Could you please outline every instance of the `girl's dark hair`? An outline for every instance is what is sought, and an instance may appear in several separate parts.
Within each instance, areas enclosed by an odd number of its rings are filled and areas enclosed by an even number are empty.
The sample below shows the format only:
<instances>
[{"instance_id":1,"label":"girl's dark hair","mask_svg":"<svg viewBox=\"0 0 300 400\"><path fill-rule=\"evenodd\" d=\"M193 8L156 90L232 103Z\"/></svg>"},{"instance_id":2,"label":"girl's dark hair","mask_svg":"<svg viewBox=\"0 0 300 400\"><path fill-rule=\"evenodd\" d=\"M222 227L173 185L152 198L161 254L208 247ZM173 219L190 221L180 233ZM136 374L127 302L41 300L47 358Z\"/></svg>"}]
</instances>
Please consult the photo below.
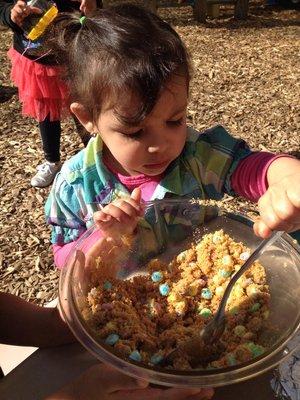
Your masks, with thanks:
<instances>
[{"instance_id":1,"label":"girl's dark hair","mask_svg":"<svg viewBox=\"0 0 300 400\"><path fill-rule=\"evenodd\" d=\"M126 118L118 113L117 109L113 108L119 119L128 124L136 125L149 114L157 101L164 86L173 74L185 76L188 84L190 77L190 69L189 58L185 47L178 35L169 25L153 13L134 5L124 4L100 10L93 18L86 17L81 24L78 14L60 14L54 22L46 38L47 44L57 57L59 63L65 65L67 77L70 83L71 101L78 101L83 105L95 121L99 114L103 105L107 103L112 104L117 100L127 99L132 93L138 100L138 107L130 118Z\"/></svg>"}]
</instances>

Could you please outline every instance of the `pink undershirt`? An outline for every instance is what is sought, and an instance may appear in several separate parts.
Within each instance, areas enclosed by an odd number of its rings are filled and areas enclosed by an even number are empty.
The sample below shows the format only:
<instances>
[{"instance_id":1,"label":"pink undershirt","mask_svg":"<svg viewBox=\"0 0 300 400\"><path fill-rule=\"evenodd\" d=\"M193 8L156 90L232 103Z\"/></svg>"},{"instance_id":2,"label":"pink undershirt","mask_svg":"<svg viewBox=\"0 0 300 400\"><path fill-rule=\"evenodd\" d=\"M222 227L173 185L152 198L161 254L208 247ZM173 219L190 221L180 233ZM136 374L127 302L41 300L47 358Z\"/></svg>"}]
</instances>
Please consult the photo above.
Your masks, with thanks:
<instances>
[{"instance_id":1,"label":"pink undershirt","mask_svg":"<svg viewBox=\"0 0 300 400\"><path fill-rule=\"evenodd\" d=\"M235 193L251 201L256 202L264 194L268 187L267 178L267 171L272 162L281 157L291 157L285 154L277 155L265 152L258 152L252 154L241 161L231 177L231 187ZM112 168L112 166L107 164L107 167L130 192L136 187L140 187L142 194L142 198L145 202L150 199L161 179L162 175L151 177L145 175L131 176L126 176L122 175ZM65 264L68 256L71 250L79 239L75 241L62 246L58 245L53 245L54 259L55 264L58 268L62 268ZM95 231L86 242L82 251L85 252L101 237L100 231Z\"/></svg>"}]
</instances>

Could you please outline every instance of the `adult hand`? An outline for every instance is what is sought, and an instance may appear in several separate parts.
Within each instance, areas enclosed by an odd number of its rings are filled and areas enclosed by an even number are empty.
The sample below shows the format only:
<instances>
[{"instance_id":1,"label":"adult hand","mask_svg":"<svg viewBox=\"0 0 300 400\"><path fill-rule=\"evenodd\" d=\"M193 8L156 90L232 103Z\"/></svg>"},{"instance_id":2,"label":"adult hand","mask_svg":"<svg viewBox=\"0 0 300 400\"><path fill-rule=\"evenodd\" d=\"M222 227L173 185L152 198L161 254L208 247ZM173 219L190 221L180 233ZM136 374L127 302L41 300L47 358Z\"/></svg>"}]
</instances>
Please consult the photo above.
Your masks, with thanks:
<instances>
[{"instance_id":1,"label":"adult hand","mask_svg":"<svg viewBox=\"0 0 300 400\"><path fill-rule=\"evenodd\" d=\"M71 0L74 1L80 2L80 8L79 8L82 13L87 16L91 15L95 12L97 7L97 3L96 0Z\"/></svg>"},{"instance_id":2,"label":"adult hand","mask_svg":"<svg viewBox=\"0 0 300 400\"><path fill-rule=\"evenodd\" d=\"M28 6L25 1L21 0L18 0L17 2L11 10L11 18L12 22L21 27L22 27L23 21L28 15L33 14L42 14L42 12L39 8L35 7Z\"/></svg>"},{"instance_id":3,"label":"adult hand","mask_svg":"<svg viewBox=\"0 0 300 400\"><path fill-rule=\"evenodd\" d=\"M109 204L99 211L95 212L93 216L96 226L103 232L103 236L108 237L112 237L130 234L132 234L137 225L138 217L142 215L143 211L141 204L141 190L137 188L132 191L131 198L119 199Z\"/></svg>"},{"instance_id":4,"label":"adult hand","mask_svg":"<svg viewBox=\"0 0 300 400\"><path fill-rule=\"evenodd\" d=\"M180 389L176 388L168 389L164 389L152 388L148 386L148 382L135 379L125 375L111 367L104 364L99 364L90 368L78 378L56 393L46 398L45 400L154 400L183 400L187 399L192 400L210 399L213 394L213 389Z\"/></svg>"},{"instance_id":5,"label":"adult hand","mask_svg":"<svg viewBox=\"0 0 300 400\"><path fill-rule=\"evenodd\" d=\"M96 0L81 0L80 9L81 12L88 16L92 14L96 10L97 6Z\"/></svg>"},{"instance_id":6,"label":"adult hand","mask_svg":"<svg viewBox=\"0 0 300 400\"><path fill-rule=\"evenodd\" d=\"M254 232L259 236L266 238L270 235L273 230L282 230L287 232L291 232L300 229L300 165L299 167L299 171L286 176L281 180L270 185L265 194L259 199L258 206L260 217L254 224Z\"/></svg>"}]
</instances>

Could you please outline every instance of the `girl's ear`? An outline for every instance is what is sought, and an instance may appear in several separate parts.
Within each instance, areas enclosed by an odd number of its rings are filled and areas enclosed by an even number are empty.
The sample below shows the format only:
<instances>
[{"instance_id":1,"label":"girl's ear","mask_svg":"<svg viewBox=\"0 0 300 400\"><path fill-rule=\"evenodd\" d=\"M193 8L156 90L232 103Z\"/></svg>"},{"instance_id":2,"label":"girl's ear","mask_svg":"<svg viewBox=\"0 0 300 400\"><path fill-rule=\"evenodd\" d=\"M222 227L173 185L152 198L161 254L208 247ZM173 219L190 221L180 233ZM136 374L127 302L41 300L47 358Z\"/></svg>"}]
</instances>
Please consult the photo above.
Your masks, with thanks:
<instances>
[{"instance_id":1,"label":"girl's ear","mask_svg":"<svg viewBox=\"0 0 300 400\"><path fill-rule=\"evenodd\" d=\"M96 128L96 127L90 115L81 103L71 103L70 108L71 112L75 115L80 122L85 128L88 132L93 133L95 132Z\"/></svg>"}]
</instances>

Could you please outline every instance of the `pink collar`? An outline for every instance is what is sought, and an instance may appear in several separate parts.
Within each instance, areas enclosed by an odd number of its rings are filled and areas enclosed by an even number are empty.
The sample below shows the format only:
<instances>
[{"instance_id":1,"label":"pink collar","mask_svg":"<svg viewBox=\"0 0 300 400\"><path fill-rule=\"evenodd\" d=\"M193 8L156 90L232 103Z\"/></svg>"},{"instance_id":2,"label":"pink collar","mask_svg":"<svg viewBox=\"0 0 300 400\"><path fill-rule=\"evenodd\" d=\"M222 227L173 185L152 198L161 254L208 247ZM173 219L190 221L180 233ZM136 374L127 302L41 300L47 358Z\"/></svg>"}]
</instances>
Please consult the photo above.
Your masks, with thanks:
<instances>
[{"instance_id":1,"label":"pink collar","mask_svg":"<svg viewBox=\"0 0 300 400\"><path fill-rule=\"evenodd\" d=\"M162 177L162 174L155 176L148 176L144 174L134 175L136 176L131 176L123 175L116 170L107 160L103 159L105 165L118 179L127 189L131 191L131 190L144 184L150 182L160 182Z\"/></svg>"}]
</instances>

